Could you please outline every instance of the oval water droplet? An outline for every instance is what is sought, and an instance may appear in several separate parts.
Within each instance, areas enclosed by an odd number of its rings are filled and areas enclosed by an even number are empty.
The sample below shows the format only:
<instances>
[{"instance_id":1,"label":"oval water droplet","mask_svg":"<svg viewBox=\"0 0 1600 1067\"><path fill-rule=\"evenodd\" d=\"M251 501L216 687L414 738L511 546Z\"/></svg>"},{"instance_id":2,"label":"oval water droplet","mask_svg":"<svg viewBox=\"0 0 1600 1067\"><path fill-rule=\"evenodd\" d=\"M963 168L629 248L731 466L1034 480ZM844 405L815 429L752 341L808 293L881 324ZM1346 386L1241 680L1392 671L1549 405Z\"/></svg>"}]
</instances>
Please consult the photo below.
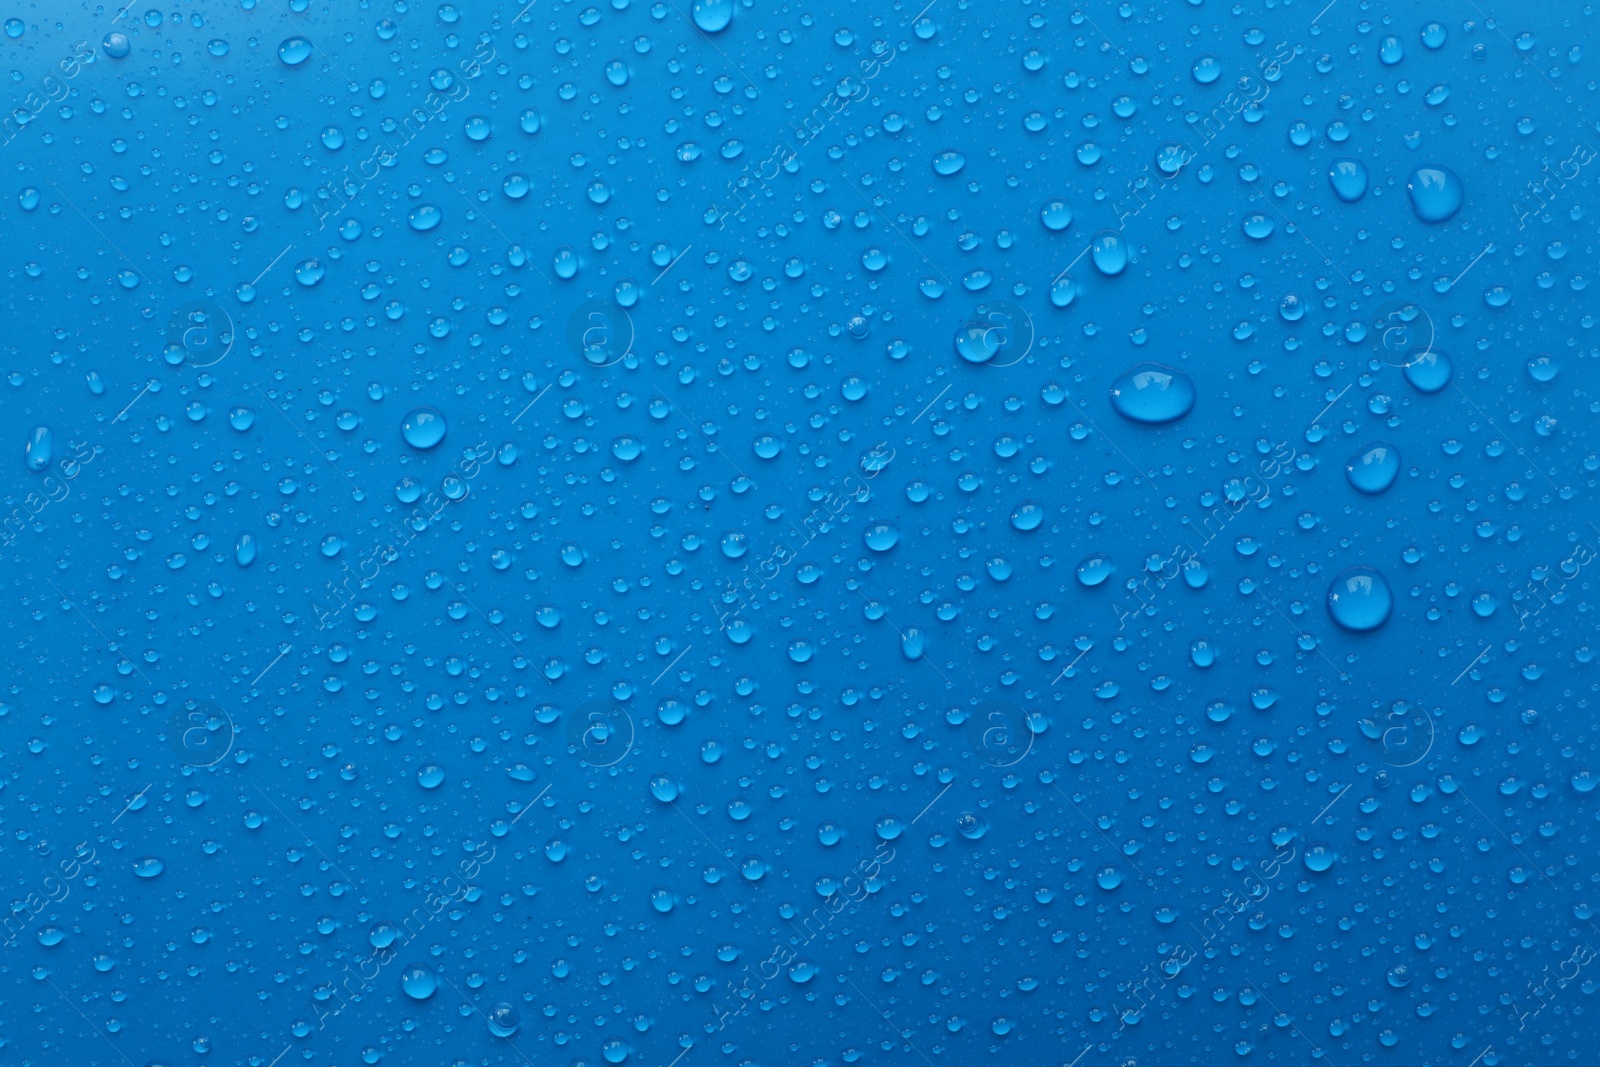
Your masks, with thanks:
<instances>
[{"instance_id":1,"label":"oval water droplet","mask_svg":"<svg viewBox=\"0 0 1600 1067\"><path fill-rule=\"evenodd\" d=\"M439 208L431 204L421 204L411 210L408 214L408 224L415 232L425 232L433 229L439 225L442 220L442 214Z\"/></svg>"},{"instance_id":2,"label":"oval water droplet","mask_svg":"<svg viewBox=\"0 0 1600 1067\"><path fill-rule=\"evenodd\" d=\"M1094 237L1091 246L1091 258L1096 268L1102 274L1109 277L1118 275L1126 269L1129 261L1128 245L1119 232L1111 230L1103 230Z\"/></svg>"},{"instance_id":3,"label":"oval water droplet","mask_svg":"<svg viewBox=\"0 0 1600 1067\"><path fill-rule=\"evenodd\" d=\"M691 8L691 18L697 28L707 33L717 33L727 28L731 21L734 13L734 0L695 0Z\"/></svg>"},{"instance_id":4,"label":"oval water droplet","mask_svg":"<svg viewBox=\"0 0 1600 1067\"><path fill-rule=\"evenodd\" d=\"M1376 442L1365 446L1347 462L1346 469L1347 480L1352 487L1363 493L1372 494L1382 493L1392 485L1399 473L1401 460L1397 449L1386 443Z\"/></svg>"},{"instance_id":5,"label":"oval water droplet","mask_svg":"<svg viewBox=\"0 0 1600 1067\"><path fill-rule=\"evenodd\" d=\"M294 36L283 41L279 46L278 53L281 61L288 66L298 66L311 56L313 49L311 42L304 37Z\"/></svg>"},{"instance_id":6,"label":"oval water droplet","mask_svg":"<svg viewBox=\"0 0 1600 1067\"><path fill-rule=\"evenodd\" d=\"M53 458L53 436L49 427L40 425L36 427L30 432L24 447L25 460L29 469L35 471L48 469Z\"/></svg>"},{"instance_id":7,"label":"oval water droplet","mask_svg":"<svg viewBox=\"0 0 1600 1067\"><path fill-rule=\"evenodd\" d=\"M425 1000L432 996L438 987L438 978L434 971L424 964L414 963L405 967L401 974L401 986L406 995L415 1000Z\"/></svg>"},{"instance_id":8,"label":"oval water droplet","mask_svg":"<svg viewBox=\"0 0 1600 1067\"><path fill-rule=\"evenodd\" d=\"M899 532L895 526L886 522L878 522L869 525L864 535L864 541L869 548L877 552L886 552L895 547L899 539Z\"/></svg>"},{"instance_id":9,"label":"oval water droplet","mask_svg":"<svg viewBox=\"0 0 1600 1067\"><path fill-rule=\"evenodd\" d=\"M1346 203L1355 203L1365 195L1368 187L1368 174L1363 164L1354 158L1342 157L1333 160L1330 164L1328 172L1329 182L1339 199Z\"/></svg>"},{"instance_id":10,"label":"oval water droplet","mask_svg":"<svg viewBox=\"0 0 1600 1067\"><path fill-rule=\"evenodd\" d=\"M1415 353L1408 357L1404 367L1404 376L1420 392L1431 394L1440 391L1450 382L1453 366L1448 356L1434 348L1420 353Z\"/></svg>"},{"instance_id":11,"label":"oval water droplet","mask_svg":"<svg viewBox=\"0 0 1600 1067\"><path fill-rule=\"evenodd\" d=\"M1380 572L1370 567L1358 566L1344 571L1331 584L1327 597L1328 610L1335 622L1345 629L1354 632L1369 632L1382 626L1389 618L1393 605L1393 598L1389 585Z\"/></svg>"},{"instance_id":12,"label":"oval water droplet","mask_svg":"<svg viewBox=\"0 0 1600 1067\"><path fill-rule=\"evenodd\" d=\"M1110 392L1112 406L1123 417L1135 422L1150 424L1162 424L1180 419L1191 411L1197 398L1193 382L1184 373L1157 363L1148 362L1139 364L1113 381Z\"/></svg>"},{"instance_id":13,"label":"oval water droplet","mask_svg":"<svg viewBox=\"0 0 1600 1067\"><path fill-rule=\"evenodd\" d=\"M1040 211L1040 220L1047 230L1057 232L1067 229L1072 222L1073 214L1071 206L1064 199L1052 199L1044 204Z\"/></svg>"},{"instance_id":14,"label":"oval water droplet","mask_svg":"<svg viewBox=\"0 0 1600 1067\"><path fill-rule=\"evenodd\" d=\"M438 445L443 439L446 433L446 422L444 416L436 409L424 406L416 408L407 414L401 425L402 437L408 445L420 450L430 449Z\"/></svg>"},{"instance_id":15,"label":"oval water droplet","mask_svg":"<svg viewBox=\"0 0 1600 1067\"><path fill-rule=\"evenodd\" d=\"M1453 217L1461 208L1464 198L1464 189L1459 177L1448 168L1435 164L1429 164L1414 170L1406 184L1416 218L1427 223L1442 223Z\"/></svg>"},{"instance_id":16,"label":"oval water droplet","mask_svg":"<svg viewBox=\"0 0 1600 1067\"><path fill-rule=\"evenodd\" d=\"M1086 587L1095 587L1106 581L1113 572L1113 566L1109 558L1096 553L1081 562L1077 568L1076 575L1079 582Z\"/></svg>"}]
</instances>

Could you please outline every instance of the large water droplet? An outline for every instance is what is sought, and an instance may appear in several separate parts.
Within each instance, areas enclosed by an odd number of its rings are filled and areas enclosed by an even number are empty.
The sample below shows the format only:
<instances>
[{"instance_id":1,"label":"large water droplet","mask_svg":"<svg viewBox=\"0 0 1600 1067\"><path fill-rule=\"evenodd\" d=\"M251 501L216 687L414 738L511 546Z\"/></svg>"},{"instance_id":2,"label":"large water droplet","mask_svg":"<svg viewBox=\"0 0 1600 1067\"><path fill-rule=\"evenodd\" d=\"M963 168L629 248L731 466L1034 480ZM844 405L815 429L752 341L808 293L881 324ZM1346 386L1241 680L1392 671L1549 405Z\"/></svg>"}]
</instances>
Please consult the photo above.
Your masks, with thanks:
<instances>
[{"instance_id":1,"label":"large water droplet","mask_svg":"<svg viewBox=\"0 0 1600 1067\"><path fill-rule=\"evenodd\" d=\"M1059 232L1066 229L1071 224L1073 216L1072 207L1063 199L1052 199L1042 206L1040 213L1041 222L1047 230Z\"/></svg>"},{"instance_id":2,"label":"large water droplet","mask_svg":"<svg viewBox=\"0 0 1600 1067\"><path fill-rule=\"evenodd\" d=\"M1095 266L1105 276L1116 276L1126 269L1129 261L1129 253L1127 243L1117 231L1103 230L1094 237L1091 247L1091 258Z\"/></svg>"},{"instance_id":3,"label":"large water droplet","mask_svg":"<svg viewBox=\"0 0 1600 1067\"><path fill-rule=\"evenodd\" d=\"M408 224L414 231L424 232L434 229L442 220L442 214L439 208L430 204L421 204L411 210L408 215Z\"/></svg>"},{"instance_id":4,"label":"large water droplet","mask_svg":"<svg viewBox=\"0 0 1600 1067\"><path fill-rule=\"evenodd\" d=\"M1405 377L1415 388L1424 393L1433 393L1441 390L1450 382L1453 366L1448 356L1437 350L1429 350L1409 356L1404 366Z\"/></svg>"},{"instance_id":5,"label":"large water droplet","mask_svg":"<svg viewBox=\"0 0 1600 1067\"><path fill-rule=\"evenodd\" d=\"M1089 557L1080 563L1077 569L1076 574L1078 581L1086 587L1098 586L1107 580L1113 572L1113 565L1108 558L1100 554L1096 554Z\"/></svg>"},{"instance_id":6,"label":"large water droplet","mask_svg":"<svg viewBox=\"0 0 1600 1067\"><path fill-rule=\"evenodd\" d=\"M1464 189L1460 179L1452 170L1436 164L1422 166L1413 171L1407 185L1414 212L1419 220L1429 223L1442 223L1453 217L1461 208L1464 197Z\"/></svg>"},{"instance_id":7,"label":"large water droplet","mask_svg":"<svg viewBox=\"0 0 1600 1067\"><path fill-rule=\"evenodd\" d=\"M1110 393L1112 405L1119 414L1132 421L1150 424L1159 424L1174 421L1188 414L1195 404L1196 394L1192 381L1184 373L1160 364L1147 362L1139 364L1113 381Z\"/></svg>"},{"instance_id":8,"label":"large water droplet","mask_svg":"<svg viewBox=\"0 0 1600 1067\"><path fill-rule=\"evenodd\" d=\"M899 541L899 531L892 524L885 522L878 522L870 525L865 532L864 539L867 547L877 552L885 552L891 550Z\"/></svg>"},{"instance_id":9,"label":"large water droplet","mask_svg":"<svg viewBox=\"0 0 1600 1067\"><path fill-rule=\"evenodd\" d=\"M24 447L26 463L30 470L39 471L47 469L53 458L53 435L49 428L41 425L36 427L30 432Z\"/></svg>"},{"instance_id":10,"label":"large water droplet","mask_svg":"<svg viewBox=\"0 0 1600 1067\"><path fill-rule=\"evenodd\" d=\"M734 0L695 0L691 9L691 17L696 27L707 33L716 33L725 29L731 22L734 11Z\"/></svg>"},{"instance_id":11,"label":"large water droplet","mask_svg":"<svg viewBox=\"0 0 1600 1067\"><path fill-rule=\"evenodd\" d=\"M951 176L962 170L965 164L965 157L960 152L953 150L946 150L937 154L933 161L933 168L938 175L945 176Z\"/></svg>"},{"instance_id":12,"label":"large water droplet","mask_svg":"<svg viewBox=\"0 0 1600 1067\"><path fill-rule=\"evenodd\" d=\"M999 350L1000 345L997 339L997 333L989 324L981 322L972 322L964 325L957 333L955 339L955 347L958 354L965 360L972 363L984 363L991 359Z\"/></svg>"},{"instance_id":13,"label":"large water droplet","mask_svg":"<svg viewBox=\"0 0 1600 1067\"><path fill-rule=\"evenodd\" d=\"M1328 175L1331 186L1340 200L1346 203L1353 203L1359 201L1368 189L1368 176L1364 165L1354 158L1343 157L1333 160L1329 166Z\"/></svg>"},{"instance_id":14,"label":"large water droplet","mask_svg":"<svg viewBox=\"0 0 1600 1067\"><path fill-rule=\"evenodd\" d=\"M1350 485L1361 492L1371 494L1382 493L1392 485L1400 471L1400 456L1394 446L1384 443L1373 443L1365 446L1346 464L1346 475Z\"/></svg>"},{"instance_id":15,"label":"large water droplet","mask_svg":"<svg viewBox=\"0 0 1600 1067\"><path fill-rule=\"evenodd\" d=\"M432 996L438 986L438 978L431 968L423 964L415 963L405 967L401 974L401 983L403 991L414 1000L424 1000Z\"/></svg>"},{"instance_id":16,"label":"large water droplet","mask_svg":"<svg viewBox=\"0 0 1600 1067\"><path fill-rule=\"evenodd\" d=\"M431 407L417 407L407 414L401 428L403 439L412 447L423 450L435 447L443 440L446 432L446 422L443 414Z\"/></svg>"},{"instance_id":17,"label":"large water droplet","mask_svg":"<svg viewBox=\"0 0 1600 1067\"><path fill-rule=\"evenodd\" d=\"M312 43L304 37L294 36L283 41L279 46L278 53L281 61L287 66L296 66L302 63L311 56L313 49ZM109 38L107 52L110 53Z\"/></svg>"},{"instance_id":18,"label":"large water droplet","mask_svg":"<svg viewBox=\"0 0 1600 1067\"><path fill-rule=\"evenodd\" d=\"M515 1034L519 1026L520 1016L514 1006L506 1002L501 1002L494 1005L487 1014L488 1029L494 1037L509 1038Z\"/></svg>"},{"instance_id":19,"label":"large water droplet","mask_svg":"<svg viewBox=\"0 0 1600 1067\"><path fill-rule=\"evenodd\" d=\"M1359 566L1348 569L1338 576L1330 587L1327 600L1329 613L1341 627L1354 632L1372 631L1383 625L1392 611L1393 599L1390 587L1380 572L1370 567Z\"/></svg>"}]
</instances>

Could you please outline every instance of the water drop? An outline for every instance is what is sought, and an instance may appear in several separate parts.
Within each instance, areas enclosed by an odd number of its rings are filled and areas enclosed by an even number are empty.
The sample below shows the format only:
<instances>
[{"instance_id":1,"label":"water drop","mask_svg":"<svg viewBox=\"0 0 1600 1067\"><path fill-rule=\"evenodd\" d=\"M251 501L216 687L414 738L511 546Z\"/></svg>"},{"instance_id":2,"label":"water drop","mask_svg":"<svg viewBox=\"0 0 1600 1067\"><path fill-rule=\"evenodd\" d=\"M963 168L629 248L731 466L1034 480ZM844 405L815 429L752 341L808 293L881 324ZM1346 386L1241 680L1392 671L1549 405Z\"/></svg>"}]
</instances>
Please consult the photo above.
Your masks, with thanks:
<instances>
[{"instance_id":1,"label":"water drop","mask_svg":"<svg viewBox=\"0 0 1600 1067\"><path fill-rule=\"evenodd\" d=\"M29 434L24 446L24 453L28 469L41 472L49 467L53 458L53 435L49 427L40 425L34 428Z\"/></svg>"},{"instance_id":2,"label":"water drop","mask_svg":"<svg viewBox=\"0 0 1600 1067\"><path fill-rule=\"evenodd\" d=\"M1345 157L1333 159L1329 167L1328 174L1329 181L1338 198L1345 203L1355 203L1365 195L1368 187L1368 176L1364 165L1356 159Z\"/></svg>"},{"instance_id":3,"label":"water drop","mask_svg":"<svg viewBox=\"0 0 1600 1067\"><path fill-rule=\"evenodd\" d=\"M1338 576L1330 586L1327 598L1328 612L1342 628L1355 632L1366 632L1374 630L1383 625L1389 617L1393 606L1393 598L1388 584L1380 572L1370 567L1359 566L1348 569Z\"/></svg>"},{"instance_id":4,"label":"water drop","mask_svg":"<svg viewBox=\"0 0 1600 1067\"><path fill-rule=\"evenodd\" d=\"M868 548L878 552L886 552L895 547L899 539L899 532L895 526L886 522L878 522L869 525L864 535L864 540Z\"/></svg>"},{"instance_id":5,"label":"water drop","mask_svg":"<svg viewBox=\"0 0 1600 1067\"><path fill-rule=\"evenodd\" d=\"M424 406L416 408L407 414L401 425L402 437L408 445L420 450L430 449L438 445L443 439L446 433L446 422L444 416L436 409Z\"/></svg>"},{"instance_id":6,"label":"water drop","mask_svg":"<svg viewBox=\"0 0 1600 1067\"><path fill-rule=\"evenodd\" d=\"M1058 232L1070 227L1073 217L1072 207L1064 199L1052 199L1044 204L1040 211L1040 220L1047 230Z\"/></svg>"},{"instance_id":7,"label":"water drop","mask_svg":"<svg viewBox=\"0 0 1600 1067\"><path fill-rule=\"evenodd\" d=\"M442 220L442 214L439 208L430 204L421 204L411 210L408 214L408 223L411 229L417 232L424 232L434 229Z\"/></svg>"},{"instance_id":8,"label":"water drop","mask_svg":"<svg viewBox=\"0 0 1600 1067\"><path fill-rule=\"evenodd\" d=\"M691 8L691 19L700 30L707 33L717 33L727 28L732 19L734 11L734 0L695 0Z\"/></svg>"},{"instance_id":9,"label":"water drop","mask_svg":"<svg viewBox=\"0 0 1600 1067\"><path fill-rule=\"evenodd\" d=\"M1434 164L1420 167L1413 171L1406 185L1416 217L1425 223L1442 223L1453 217L1462 207L1464 191L1460 178L1452 171L1440 165Z\"/></svg>"},{"instance_id":10,"label":"water drop","mask_svg":"<svg viewBox=\"0 0 1600 1067\"><path fill-rule=\"evenodd\" d=\"M403 991L414 1000L425 1000L432 996L438 987L438 978L434 971L424 964L414 963L405 967L401 973L401 983Z\"/></svg>"},{"instance_id":11,"label":"water drop","mask_svg":"<svg viewBox=\"0 0 1600 1067\"><path fill-rule=\"evenodd\" d=\"M1429 350L1409 356L1404 366L1404 376L1420 392L1431 394L1440 391L1450 382L1453 366L1448 356L1437 350Z\"/></svg>"},{"instance_id":12,"label":"water drop","mask_svg":"<svg viewBox=\"0 0 1600 1067\"><path fill-rule=\"evenodd\" d=\"M1102 230L1093 240L1091 246L1091 258L1096 268L1104 275L1109 277L1118 275L1125 270L1129 262L1129 254L1128 245L1119 232L1111 230Z\"/></svg>"},{"instance_id":13,"label":"water drop","mask_svg":"<svg viewBox=\"0 0 1600 1067\"><path fill-rule=\"evenodd\" d=\"M278 53L281 61L288 66L297 66L301 64L311 56L313 49L312 43L304 37L294 36L283 41L279 46Z\"/></svg>"},{"instance_id":14,"label":"water drop","mask_svg":"<svg viewBox=\"0 0 1600 1067\"><path fill-rule=\"evenodd\" d=\"M1110 560L1103 555L1095 554L1082 561L1077 568L1076 575L1079 582L1086 587L1095 587L1106 581L1111 575L1114 569Z\"/></svg>"},{"instance_id":15,"label":"water drop","mask_svg":"<svg viewBox=\"0 0 1600 1067\"><path fill-rule=\"evenodd\" d=\"M1380 442L1366 445L1346 463L1346 474L1349 484L1358 491L1369 494L1382 493L1392 485L1400 470L1400 455L1394 446Z\"/></svg>"},{"instance_id":16,"label":"water drop","mask_svg":"<svg viewBox=\"0 0 1600 1067\"><path fill-rule=\"evenodd\" d=\"M1141 363L1113 381L1110 392L1112 406L1123 417L1135 422L1150 424L1161 424L1181 419L1192 410L1196 397L1194 385L1185 373L1156 363Z\"/></svg>"}]
</instances>

